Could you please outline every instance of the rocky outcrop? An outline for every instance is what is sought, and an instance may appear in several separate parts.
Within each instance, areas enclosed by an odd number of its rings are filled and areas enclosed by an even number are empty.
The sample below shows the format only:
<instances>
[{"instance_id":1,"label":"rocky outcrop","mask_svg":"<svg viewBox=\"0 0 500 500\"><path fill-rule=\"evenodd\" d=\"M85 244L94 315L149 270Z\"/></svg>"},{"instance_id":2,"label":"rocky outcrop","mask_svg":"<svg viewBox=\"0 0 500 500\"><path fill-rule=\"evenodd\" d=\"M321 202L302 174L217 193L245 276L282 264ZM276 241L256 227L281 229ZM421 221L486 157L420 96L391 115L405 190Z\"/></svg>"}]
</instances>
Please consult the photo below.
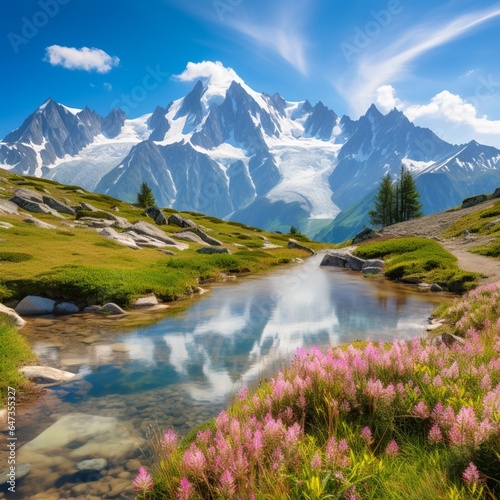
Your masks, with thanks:
<instances>
[{"instance_id":1,"label":"rocky outcrop","mask_svg":"<svg viewBox=\"0 0 500 500\"><path fill-rule=\"evenodd\" d=\"M173 214L169 216L168 220L168 224L178 226L182 228L192 228L196 227L195 223L188 219L186 219L177 214Z\"/></svg>"},{"instance_id":2,"label":"rocky outcrop","mask_svg":"<svg viewBox=\"0 0 500 500\"><path fill-rule=\"evenodd\" d=\"M500 188L496 188L491 197L493 199L500 198Z\"/></svg>"},{"instance_id":3,"label":"rocky outcrop","mask_svg":"<svg viewBox=\"0 0 500 500\"><path fill-rule=\"evenodd\" d=\"M114 303L107 303L102 306L100 312L104 314L117 315L123 315L127 313L121 308L121 307Z\"/></svg>"},{"instance_id":4,"label":"rocky outcrop","mask_svg":"<svg viewBox=\"0 0 500 500\"><path fill-rule=\"evenodd\" d=\"M53 225L37 219L33 217L25 219L24 218L24 222L30 224L34 225L37 227L44 229L57 229L57 227Z\"/></svg>"},{"instance_id":5,"label":"rocky outcrop","mask_svg":"<svg viewBox=\"0 0 500 500\"><path fill-rule=\"evenodd\" d=\"M462 203L462 208L466 208L474 206L487 200L487 196L483 194L482 194L475 196L464 199Z\"/></svg>"},{"instance_id":6,"label":"rocky outcrop","mask_svg":"<svg viewBox=\"0 0 500 500\"><path fill-rule=\"evenodd\" d=\"M163 231L156 227L146 222L137 222L130 227L127 231L133 231L136 233L141 234L162 242L168 245L176 245L177 243L169 237Z\"/></svg>"},{"instance_id":7,"label":"rocky outcrop","mask_svg":"<svg viewBox=\"0 0 500 500\"><path fill-rule=\"evenodd\" d=\"M53 385L68 382L74 380L79 377L78 375L73 373L46 366L24 366L19 369L28 379L42 385Z\"/></svg>"},{"instance_id":8,"label":"rocky outcrop","mask_svg":"<svg viewBox=\"0 0 500 500\"><path fill-rule=\"evenodd\" d=\"M18 205L14 203L11 201L4 199L0 199L0 213L15 214L19 213L18 212Z\"/></svg>"},{"instance_id":9,"label":"rocky outcrop","mask_svg":"<svg viewBox=\"0 0 500 500\"><path fill-rule=\"evenodd\" d=\"M133 302L132 306L136 308L147 307L152 307L158 305L158 300L154 293L149 295L145 296L144 296L137 299Z\"/></svg>"},{"instance_id":10,"label":"rocky outcrop","mask_svg":"<svg viewBox=\"0 0 500 500\"><path fill-rule=\"evenodd\" d=\"M225 247L214 247L208 246L210 247L205 247L199 248L195 251L198 253L203 254L223 254L221 253L229 254L231 253L229 249Z\"/></svg>"},{"instance_id":11,"label":"rocky outcrop","mask_svg":"<svg viewBox=\"0 0 500 500\"><path fill-rule=\"evenodd\" d=\"M9 308L4 305L0 303L0 317L5 317L17 327L19 328L23 327L26 323L26 321L19 316L14 309Z\"/></svg>"},{"instance_id":12,"label":"rocky outcrop","mask_svg":"<svg viewBox=\"0 0 500 500\"><path fill-rule=\"evenodd\" d=\"M139 250L141 249L135 241L132 234L126 233L119 233L115 230L109 227L110 228L105 228L98 231L100 235L117 243L128 247L134 249Z\"/></svg>"},{"instance_id":13,"label":"rocky outcrop","mask_svg":"<svg viewBox=\"0 0 500 500\"><path fill-rule=\"evenodd\" d=\"M76 215L76 210L68 205L57 200L49 196L43 195L43 203L53 209L61 213L65 213L69 215Z\"/></svg>"},{"instance_id":14,"label":"rocky outcrop","mask_svg":"<svg viewBox=\"0 0 500 500\"><path fill-rule=\"evenodd\" d=\"M55 210L51 208L47 205L43 203L34 201L24 198L23 198L16 195L9 200L11 201L23 209L33 213L43 213L52 215L61 218L64 217Z\"/></svg>"},{"instance_id":15,"label":"rocky outcrop","mask_svg":"<svg viewBox=\"0 0 500 500\"><path fill-rule=\"evenodd\" d=\"M313 255L315 255L316 252L310 248L301 244L299 244L296 240L292 239L290 239L288 243L288 248L291 249L298 249L306 251L312 254Z\"/></svg>"},{"instance_id":16,"label":"rocky outcrop","mask_svg":"<svg viewBox=\"0 0 500 500\"><path fill-rule=\"evenodd\" d=\"M212 246L222 246L222 242L208 235L204 232L198 228L192 228L182 231L181 233L185 233L190 232L200 237L202 241Z\"/></svg>"},{"instance_id":17,"label":"rocky outcrop","mask_svg":"<svg viewBox=\"0 0 500 500\"><path fill-rule=\"evenodd\" d=\"M80 312L80 308L75 304L70 302L60 302L55 305L53 312L56 315L68 315L75 314L79 312Z\"/></svg>"},{"instance_id":18,"label":"rocky outcrop","mask_svg":"<svg viewBox=\"0 0 500 500\"><path fill-rule=\"evenodd\" d=\"M359 233L353 238L352 243L354 245L377 236L377 234L373 229L369 228L365 228L364 230Z\"/></svg>"},{"instance_id":19,"label":"rocky outcrop","mask_svg":"<svg viewBox=\"0 0 500 500\"><path fill-rule=\"evenodd\" d=\"M200 244L205 245L209 244L202 240L202 238L193 232L191 231L181 231L183 232L178 232L171 235L177 239L189 241Z\"/></svg>"},{"instance_id":20,"label":"rocky outcrop","mask_svg":"<svg viewBox=\"0 0 500 500\"><path fill-rule=\"evenodd\" d=\"M167 224L167 220L162 210L156 207L147 207L146 210L147 215L153 219L157 225L165 225Z\"/></svg>"},{"instance_id":21,"label":"rocky outcrop","mask_svg":"<svg viewBox=\"0 0 500 500\"><path fill-rule=\"evenodd\" d=\"M383 272L384 263L382 260L374 259L365 260L353 255L349 252L345 251L340 251L336 252L328 252L323 258L319 266L328 266L351 269L353 270L360 271L364 274L379 274Z\"/></svg>"},{"instance_id":22,"label":"rocky outcrop","mask_svg":"<svg viewBox=\"0 0 500 500\"><path fill-rule=\"evenodd\" d=\"M32 316L39 315L52 314L56 303L54 300L38 296L27 296L21 300L15 309L16 313L22 316Z\"/></svg>"}]
</instances>

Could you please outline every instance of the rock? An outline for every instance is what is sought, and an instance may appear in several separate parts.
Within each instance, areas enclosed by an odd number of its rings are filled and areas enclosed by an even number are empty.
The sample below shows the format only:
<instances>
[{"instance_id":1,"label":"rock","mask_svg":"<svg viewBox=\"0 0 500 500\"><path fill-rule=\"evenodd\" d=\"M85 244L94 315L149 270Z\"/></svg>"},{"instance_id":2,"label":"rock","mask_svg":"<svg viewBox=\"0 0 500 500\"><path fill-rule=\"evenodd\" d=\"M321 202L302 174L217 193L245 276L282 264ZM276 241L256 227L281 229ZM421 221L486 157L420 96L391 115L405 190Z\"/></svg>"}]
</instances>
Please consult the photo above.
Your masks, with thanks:
<instances>
[{"instance_id":1,"label":"rock","mask_svg":"<svg viewBox=\"0 0 500 500\"><path fill-rule=\"evenodd\" d=\"M107 460L103 458L97 458L91 459L80 461L76 466L77 469L81 471L101 471L107 467Z\"/></svg>"},{"instance_id":2,"label":"rock","mask_svg":"<svg viewBox=\"0 0 500 500\"><path fill-rule=\"evenodd\" d=\"M5 229L9 229L15 226L14 225L7 222L0 221L0 228Z\"/></svg>"},{"instance_id":3,"label":"rock","mask_svg":"<svg viewBox=\"0 0 500 500\"><path fill-rule=\"evenodd\" d=\"M181 232L184 233L190 232L194 234L195 234L200 237L202 241L210 245L215 246L222 246L222 242L208 235L200 229L198 228L190 228L192 229L187 229Z\"/></svg>"},{"instance_id":4,"label":"rock","mask_svg":"<svg viewBox=\"0 0 500 500\"><path fill-rule=\"evenodd\" d=\"M102 313L104 313L114 315L123 315L127 313L121 308L121 307L114 303L108 303L103 305L100 311Z\"/></svg>"},{"instance_id":5,"label":"rock","mask_svg":"<svg viewBox=\"0 0 500 500\"><path fill-rule=\"evenodd\" d=\"M157 225L165 225L167 224L167 220L162 210L156 207L147 207L146 210L147 215L153 219Z\"/></svg>"},{"instance_id":6,"label":"rock","mask_svg":"<svg viewBox=\"0 0 500 500\"><path fill-rule=\"evenodd\" d=\"M491 197L493 199L500 198L500 188L496 188ZM0 207L1 209L1 205Z\"/></svg>"},{"instance_id":7,"label":"rock","mask_svg":"<svg viewBox=\"0 0 500 500\"><path fill-rule=\"evenodd\" d=\"M202 254L223 254L221 253L229 254L231 253L229 249L225 247L203 247L197 249L196 252Z\"/></svg>"},{"instance_id":8,"label":"rock","mask_svg":"<svg viewBox=\"0 0 500 500\"><path fill-rule=\"evenodd\" d=\"M115 226L115 221L107 219L98 218L90 217L81 217L78 222L82 222L89 227L96 228L106 228Z\"/></svg>"},{"instance_id":9,"label":"rock","mask_svg":"<svg viewBox=\"0 0 500 500\"><path fill-rule=\"evenodd\" d=\"M34 468L43 467L44 471L55 467L59 469L61 464L65 464L72 461L76 464L91 457L98 457L115 462L121 462L125 460L140 446L144 443L144 439L138 434L136 430L114 417L100 416L81 413L66 414L32 440L19 449L17 458L21 461L29 457ZM65 456L61 458L61 449L67 450Z\"/></svg>"},{"instance_id":10,"label":"rock","mask_svg":"<svg viewBox=\"0 0 500 500\"><path fill-rule=\"evenodd\" d=\"M475 196L464 199L462 203L462 208L467 208L473 206L474 206L487 200L487 199L486 195L482 194Z\"/></svg>"},{"instance_id":11,"label":"rock","mask_svg":"<svg viewBox=\"0 0 500 500\"><path fill-rule=\"evenodd\" d=\"M168 220L168 224L172 225L176 225L182 228L195 228L196 226L191 220L187 219L185 219L178 214L173 214L169 216Z\"/></svg>"},{"instance_id":12,"label":"rock","mask_svg":"<svg viewBox=\"0 0 500 500\"><path fill-rule=\"evenodd\" d=\"M15 326L19 328L23 327L26 323L26 321L19 316L14 309L9 308L4 305L0 303L0 316L7 317Z\"/></svg>"},{"instance_id":13,"label":"rock","mask_svg":"<svg viewBox=\"0 0 500 500\"><path fill-rule=\"evenodd\" d=\"M4 199L0 199L0 213L17 214L18 212L18 205L8 200Z\"/></svg>"},{"instance_id":14,"label":"rock","mask_svg":"<svg viewBox=\"0 0 500 500\"><path fill-rule=\"evenodd\" d=\"M17 205L21 208L30 212L37 213L43 213L50 214L57 217L64 218L60 213L46 205L46 204L34 201L24 198L15 195L10 201L11 201Z\"/></svg>"},{"instance_id":15,"label":"rock","mask_svg":"<svg viewBox=\"0 0 500 500\"><path fill-rule=\"evenodd\" d=\"M91 313L96 314L101 312L102 310L102 306L98 305L92 305L84 308L83 311L85 313Z\"/></svg>"},{"instance_id":16,"label":"rock","mask_svg":"<svg viewBox=\"0 0 500 500\"><path fill-rule=\"evenodd\" d=\"M85 202L81 202L80 205L81 209L92 212L97 212L100 210L89 204Z\"/></svg>"},{"instance_id":17,"label":"rock","mask_svg":"<svg viewBox=\"0 0 500 500\"><path fill-rule=\"evenodd\" d=\"M71 381L79 377L78 375L73 373L46 366L27 366L19 368L19 371L23 373L28 379L42 385L50 385L63 383Z\"/></svg>"},{"instance_id":18,"label":"rock","mask_svg":"<svg viewBox=\"0 0 500 500\"><path fill-rule=\"evenodd\" d=\"M135 241L132 235L130 235L127 233L119 233L111 228L105 228L98 231L99 234L104 237L114 241L119 244L126 246L130 248L138 250L140 248Z\"/></svg>"},{"instance_id":19,"label":"rock","mask_svg":"<svg viewBox=\"0 0 500 500\"><path fill-rule=\"evenodd\" d=\"M25 463L18 465L16 462L15 469L15 480L16 482L24 477L30 473L32 469L32 465L29 463ZM9 469L0 473L0 487L5 485L11 480L9 476Z\"/></svg>"},{"instance_id":20,"label":"rock","mask_svg":"<svg viewBox=\"0 0 500 500\"><path fill-rule=\"evenodd\" d=\"M377 236L377 234L373 229L369 228L365 228L364 230L359 233L353 238L352 242L353 244L357 244L366 240L369 239L373 238Z\"/></svg>"},{"instance_id":21,"label":"rock","mask_svg":"<svg viewBox=\"0 0 500 500\"><path fill-rule=\"evenodd\" d=\"M172 256L176 255L175 252L168 250L160 249L161 252L167 255Z\"/></svg>"},{"instance_id":22,"label":"rock","mask_svg":"<svg viewBox=\"0 0 500 500\"><path fill-rule=\"evenodd\" d=\"M54 300L42 297L36 296L27 296L21 300L15 309L16 313L22 316L52 314L54 309L55 304Z\"/></svg>"},{"instance_id":23,"label":"rock","mask_svg":"<svg viewBox=\"0 0 500 500\"><path fill-rule=\"evenodd\" d=\"M206 245L207 245L207 243L201 239L201 237L191 231L181 231L183 232L179 232L172 234L172 237L174 237L181 240L191 241L199 244Z\"/></svg>"},{"instance_id":24,"label":"rock","mask_svg":"<svg viewBox=\"0 0 500 500\"><path fill-rule=\"evenodd\" d=\"M126 234L130 236L133 240L139 247L148 248L162 248L168 245L167 243L146 235L138 233L130 229Z\"/></svg>"},{"instance_id":25,"label":"rock","mask_svg":"<svg viewBox=\"0 0 500 500\"><path fill-rule=\"evenodd\" d=\"M47 229L57 229L57 227L53 225L39 220L33 217L25 219L24 218L24 222L30 224L34 225L40 228Z\"/></svg>"},{"instance_id":26,"label":"rock","mask_svg":"<svg viewBox=\"0 0 500 500\"><path fill-rule=\"evenodd\" d=\"M14 191L14 196L21 198L39 203L43 203L43 196L40 192L32 190L25 188L19 188Z\"/></svg>"},{"instance_id":27,"label":"rock","mask_svg":"<svg viewBox=\"0 0 500 500\"><path fill-rule=\"evenodd\" d=\"M54 314L57 315L68 315L75 314L81 311L80 310L80 309L76 304L68 302L60 302L55 305L54 310Z\"/></svg>"},{"instance_id":28,"label":"rock","mask_svg":"<svg viewBox=\"0 0 500 500\"><path fill-rule=\"evenodd\" d=\"M312 254L313 255L315 255L316 252L310 248L301 244L299 244L296 240L292 239L289 239L288 244L288 248L294 248L306 251Z\"/></svg>"},{"instance_id":29,"label":"rock","mask_svg":"<svg viewBox=\"0 0 500 500\"><path fill-rule=\"evenodd\" d=\"M290 261L293 263L303 263L304 261L303 259L296 257L298 258L294 258Z\"/></svg>"},{"instance_id":30,"label":"rock","mask_svg":"<svg viewBox=\"0 0 500 500\"><path fill-rule=\"evenodd\" d=\"M430 291L435 292L443 292L444 290L441 286L436 283L433 283L430 288Z\"/></svg>"},{"instance_id":31,"label":"rock","mask_svg":"<svg viewBox=\"0 0 500 500\"><path fill-rule=\"evenodd\" d=\"M384 266L384 262L383 260L375 259L366 260L362 267L361 272L364 274L381 274L383 271Z\"/></svg>"},{"instance_id":32,"label":"rock","mask_svg":"<svg viewBox=\"0 0 500 500\"><path fill-rule=\"evenodd\" d=\"M139 308L140 307L152 307L158 305L158 300L154 293L146 296L136 299L133 304L133 307Z\"/></svg>"},{"instance_id":33,"label":"rock","mask_svg":"<svg viewBox=\"0 0 500 500\"><path fill-rule=\"evenodd\" d=\"M441 339L444 344L448 347L452 347L455 343L465 344L465 340L462 338L447 332L445 332L441 335Z\"/></svg>"},{"instance_id":34,"label":"rock","mask_svg":"<svg viewBox=\"0 0 500 500\"><path fill-rule=\"evenodd\" d=\"M366 263L367 261L364 260L349 253L347 253L346 256L347 258L346 267L357 271L361 271Z\"/></svg>"},{"instance_id":35,"label":"rock","mask_svg":"<svg viewBox=\"0 0 500 500\"><path fill-rule=\"evenodd\" d=\"M131 459L126 462L125 467L128 471L136 472L141 466L142 465L140 461L136 459Z\"/></svg>"},{"instance_id":36,"label":"rock","mask_svg":"<svg viewBox=\"0 0 500 500\"><path fill-rule=\"evenodd\" d=\"M144 222L137 222L130 227L128 231L132 230L136 233L144 235L160 241L168 245L176 245L177 243L169 237L163 231L156 227L148 223Z\"/></svg>"},{"instance_id":37,"label":"rock","mask_svg":"<svg viewBox=\"0 0 500 500\"><path fill-rule=\"evenodd\" d=\"M319 266L329 266L342 268L346 268L347 259L344 253L336 253L328 252L323 258Z\"/></svg>"},{"instance_id":38,"label":"rock","mask_svg":"<svg viewBox=\"0 0 500 500\"><path fill-rule=\"evenodd\" d=\"M75 216L76 214L76 210L69 206L64 203L60 202L49 196L44 195L43 198L43 203L50 207L51 208L61 213L64 213Z\"/></svg>"}]
</instances>

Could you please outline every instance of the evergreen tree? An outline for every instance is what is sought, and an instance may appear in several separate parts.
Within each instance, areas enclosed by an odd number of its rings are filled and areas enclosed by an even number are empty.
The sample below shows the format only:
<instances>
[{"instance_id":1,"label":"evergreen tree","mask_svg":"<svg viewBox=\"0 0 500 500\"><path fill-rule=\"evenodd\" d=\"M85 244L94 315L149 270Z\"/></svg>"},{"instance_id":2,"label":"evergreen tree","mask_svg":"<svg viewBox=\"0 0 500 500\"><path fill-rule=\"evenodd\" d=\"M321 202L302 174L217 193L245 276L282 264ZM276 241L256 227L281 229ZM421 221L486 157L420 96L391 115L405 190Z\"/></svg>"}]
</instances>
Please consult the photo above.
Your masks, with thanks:
<instances>
[{"instance_id":1,"label":"evergreen tree","mask_svg":"<svg viewBox=\"0 0 500 500\"><path fill-rule=\"evenodd\" d=\"M388 172L382 179L379 189L375 199L375 209L369 212L370 222L372 225L385 227L394 223L394 205L395 197L394 188L390 174Z\"/></svg>"},{"instance_id":2,"label":"evergreen tree","mask_svg":"<svg viewBox=\"0 0 500 500\"><path fill-rule=\"evenodd\" d=\"M137 196L137 204L143 208L152 207L156 206L156 201L153 195L152 190L147 183L143 182L141 185L140 190Z\"/></svg>"},{"instance_id":3,"label":"evergreen tree","mask_svg":"<svg viewBox=\"0 0 500 500\"><path fill-rule=\"evenodd\" d=\"M420 202L420 196L416 187L416 185L412 175L408 168L402 165L400 170L399 189L400 205L398 215L399 221L405 221L417 218L422 216L422 205Z\"/></svg>"}]
</instances>

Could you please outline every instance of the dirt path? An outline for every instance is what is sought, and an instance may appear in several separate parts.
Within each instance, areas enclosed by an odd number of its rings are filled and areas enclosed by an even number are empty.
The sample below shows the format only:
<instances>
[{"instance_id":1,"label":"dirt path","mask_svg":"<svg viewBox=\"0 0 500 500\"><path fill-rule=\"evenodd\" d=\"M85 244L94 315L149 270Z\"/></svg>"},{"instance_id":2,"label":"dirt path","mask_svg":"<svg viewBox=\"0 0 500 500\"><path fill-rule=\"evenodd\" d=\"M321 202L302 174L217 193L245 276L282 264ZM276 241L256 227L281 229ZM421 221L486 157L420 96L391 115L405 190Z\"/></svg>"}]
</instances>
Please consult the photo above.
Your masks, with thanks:
<instances>
[{"instance_id":1,"label":"dirt path","mask_svg":"<svg viewBox=\"0 0 500 500\"><path fill-rule=\"evenodd\" d=\"M490 200L486 202L476 206L451 212L444 212L397 224L384 228L381 234L395 236L418 236L436 239L442 244L444 248L458 258L458 265L462 269L481 273L487 277L480 279L480 285L500 281L500 260L468 252L472 248L492 241L490 237L464 237L442 240L441 235L444 230L457 219L470 213L487 208L499 200Z\"/></svg>"}]
</instances>

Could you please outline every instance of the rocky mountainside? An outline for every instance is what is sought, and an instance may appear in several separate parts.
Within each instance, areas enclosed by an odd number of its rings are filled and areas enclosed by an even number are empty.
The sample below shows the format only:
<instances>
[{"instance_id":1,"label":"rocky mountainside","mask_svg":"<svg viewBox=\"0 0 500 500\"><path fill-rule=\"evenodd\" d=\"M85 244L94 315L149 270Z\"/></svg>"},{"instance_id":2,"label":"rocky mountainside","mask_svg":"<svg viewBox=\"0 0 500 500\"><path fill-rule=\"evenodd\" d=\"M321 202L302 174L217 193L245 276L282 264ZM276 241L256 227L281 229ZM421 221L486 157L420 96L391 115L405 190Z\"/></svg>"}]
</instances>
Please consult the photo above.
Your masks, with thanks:
<instances>
[{"instance_id":1,"label":"rocky mountainside","mask_svg":"<svg viewBox=\"0 0 500 500\"><path fill-rule=\"evenodd\" d=\"M186 96L139 118L129 120L121 110L112 110L105 118L87 108L80 110L69 108L49 99L0 143L0 166L18 173L34 175L76 185L128 201L134 201L139 186L143 181L149 184L158 203L175 209L196 211L273 230L287 231L292 224L310 235L320 235L322 239L335 241L340 212L363 208L373 196L381 177L388 172L396 175L403 162L415 175L426 214L450 208L469 195L490 190L500 182L500 150L473 142L457 146L443 141L430 130L415 126L396 108L384 116L373 104L358 120L338 115L320 102L313 106L309 101L289 102L278 94L271 95L255 92L238 76L223 86L200 80ZM367 221L360 215L354 227L341 234L348 237Z\"/></svg>"}]
</instances>

